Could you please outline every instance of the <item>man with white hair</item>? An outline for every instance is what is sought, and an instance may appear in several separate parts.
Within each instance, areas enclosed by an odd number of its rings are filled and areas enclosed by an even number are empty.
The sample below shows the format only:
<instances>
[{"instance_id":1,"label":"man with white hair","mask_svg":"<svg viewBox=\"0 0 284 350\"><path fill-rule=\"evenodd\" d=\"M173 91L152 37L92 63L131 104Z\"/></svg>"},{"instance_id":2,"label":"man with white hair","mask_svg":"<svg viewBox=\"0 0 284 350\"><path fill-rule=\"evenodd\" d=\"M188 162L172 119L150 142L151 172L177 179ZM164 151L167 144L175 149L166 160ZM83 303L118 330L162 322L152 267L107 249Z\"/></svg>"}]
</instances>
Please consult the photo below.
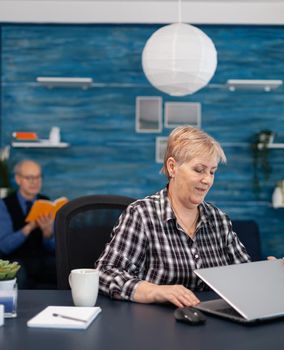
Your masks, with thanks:
<instances>
[{"instance_id":1,"label":"man with white hair","mask_svg":"<svg viewBox=\"0 0 284 350\"><path fill-rule=\"evenodd\" d=\"M37 162L30 160L23 160L16 164L14 171L15 175L15 180L18 186L18 190L0 201L0 220L1 224L0 231L0 250L1 258L9 260L18 261L22 267L19 273L18 280L19 288L36 288L37 283L48 273L55 284L55 260L54 253L55 243L53 233L53 219L47 215L40 217L37 221L26 222L26 218L34 202L38 199L48 199L48 197L40 194L42 183L42 176L41 167ZM51 273L47 272L51 269Z\"/></svg>"}]
</instances>

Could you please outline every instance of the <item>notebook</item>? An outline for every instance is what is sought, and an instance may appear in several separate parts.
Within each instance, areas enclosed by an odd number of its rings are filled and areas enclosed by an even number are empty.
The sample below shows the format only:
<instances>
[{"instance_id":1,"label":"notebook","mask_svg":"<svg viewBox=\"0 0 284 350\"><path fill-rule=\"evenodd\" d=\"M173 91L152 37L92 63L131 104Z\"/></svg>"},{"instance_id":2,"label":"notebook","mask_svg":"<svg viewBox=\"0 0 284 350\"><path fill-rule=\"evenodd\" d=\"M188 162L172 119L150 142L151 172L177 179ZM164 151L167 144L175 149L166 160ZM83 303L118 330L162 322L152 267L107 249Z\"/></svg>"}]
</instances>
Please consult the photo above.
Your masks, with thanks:
<instances>
[{"instance_id":1,"label":"notebook","mask_svg":"<svg viewBox=\"0 0 284 350\"><path fill-rule=\"evenodd\" d=\"M222 298L209 301L202 302L195 306L198 309L215 315L228 318L234 321L245 323L252 323L284 316L284 259L270 260L240 264L209 268L194 270L195 274L199 277Z\"/></svg>"},{"instance_id":2,"label":"notebook","mask_svg":"<svg viewBox=\"0 0 284 350\"><path fill-rule=\"evenodd\" d=\"M48 328L76 329L87 329L91 323L92 323L101 311L101 307L80 307L58 306L48 306L43 310L27 322L27 327Z\"/></svg>"}]
</instances>

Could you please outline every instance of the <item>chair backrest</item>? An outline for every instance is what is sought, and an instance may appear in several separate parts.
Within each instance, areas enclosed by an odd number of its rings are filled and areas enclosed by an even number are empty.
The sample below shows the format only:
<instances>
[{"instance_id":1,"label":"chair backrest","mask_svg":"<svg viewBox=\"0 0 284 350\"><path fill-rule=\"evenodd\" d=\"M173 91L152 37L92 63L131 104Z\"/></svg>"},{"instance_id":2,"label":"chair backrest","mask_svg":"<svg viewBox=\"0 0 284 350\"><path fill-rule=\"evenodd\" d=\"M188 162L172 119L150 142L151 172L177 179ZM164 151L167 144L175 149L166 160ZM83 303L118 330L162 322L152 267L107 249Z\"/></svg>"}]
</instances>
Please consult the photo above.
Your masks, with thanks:
<instances>
[{"instance_id":1,"label":"chair backrest","mask_svg":"<svg viewBox=\"0 0 284 350\"><path fill-rule=\"evenodd\" d=\"M126 207L136 199L124 196L108 195L88 195L71 200L58 211L55 221L56 255L57 283L58 289L69 289L68 277L71 270L78 268L93 268L95 262L99 257L103 251L106 244L110 239L110 234L119 216Z\"/></svg>"},{"instance_id":2,"label":"chair backrest","mask_svg":"<svg viewBox=\"0 0 284 350\"><path fill-rule=\"evenodd\" d=\"M251 257L253 262L254 261L258 261L262 259L261 252L261 246L259 228L257 223L253 220L233 220L232 223L234 232L236 232L240 240L244 245L246 248L248 253Z\"/></svg>"}]
</instances>

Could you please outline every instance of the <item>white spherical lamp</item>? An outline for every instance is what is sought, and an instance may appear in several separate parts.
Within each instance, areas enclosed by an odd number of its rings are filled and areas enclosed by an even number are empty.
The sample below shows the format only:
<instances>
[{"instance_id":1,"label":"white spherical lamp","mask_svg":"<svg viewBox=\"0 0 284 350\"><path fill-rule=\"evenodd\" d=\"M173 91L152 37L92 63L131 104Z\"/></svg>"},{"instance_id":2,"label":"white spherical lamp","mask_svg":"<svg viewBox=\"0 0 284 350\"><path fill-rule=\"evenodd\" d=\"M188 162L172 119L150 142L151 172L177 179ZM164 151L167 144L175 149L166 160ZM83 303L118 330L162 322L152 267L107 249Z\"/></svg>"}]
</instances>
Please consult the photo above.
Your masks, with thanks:
<instances>
[{"instance_id":1,"label":"white spherical lamp","mask_svg":"<svg viewBox=\"0 0 284 350\"><path fill-rule=\"evenodd\" d=\"M183 96L194 93L207 85L213 76L217 65L217 55L215 47L211 39L203 32L199 29L191 25L183 23L175 23L163 27L153 33L146 43L142 55L142 65L144 73L151 84L159 90L173 96Z\"/></svg>"}]
</instances>

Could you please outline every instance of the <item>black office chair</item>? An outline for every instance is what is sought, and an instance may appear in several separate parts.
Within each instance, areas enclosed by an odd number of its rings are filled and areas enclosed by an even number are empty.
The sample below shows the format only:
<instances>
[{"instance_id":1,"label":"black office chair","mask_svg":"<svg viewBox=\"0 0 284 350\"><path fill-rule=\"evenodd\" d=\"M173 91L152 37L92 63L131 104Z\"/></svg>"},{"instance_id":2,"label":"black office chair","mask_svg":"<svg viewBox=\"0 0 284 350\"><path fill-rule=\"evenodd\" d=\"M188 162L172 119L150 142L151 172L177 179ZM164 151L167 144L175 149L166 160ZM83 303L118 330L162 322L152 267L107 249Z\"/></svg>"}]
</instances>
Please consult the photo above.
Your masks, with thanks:
<instances>
[{"instance_id":1,"label":"black office chair","mask_svg":"<svg viewBox=\"0 0 284 350\"><path fill-rule=\"evenodd\" d=\"M251 257L253 262L254 261L258 261L262 259L261 250L261 246L259 228L257 223L253 220L233 220L232 223L234 232L236 232L240 240L244 245L246 248L248 253Z\"/></svg>"},{"instance_id":2,"label":"black office chair","mask_svg":"<svg viewBox=\"0 0 284 350\"><path fill-rule=\"evenodd\" d=\"M58 211L55 221L56 255L57 283L58 289L69 289L68 277L71 270L78 268L93 268L95 262L101 254L106 244L109 240L112 229L121 213L131 202L136 200L127 196L105 195L88 195L71 200Z\"/></svg>"}]
</instances>

